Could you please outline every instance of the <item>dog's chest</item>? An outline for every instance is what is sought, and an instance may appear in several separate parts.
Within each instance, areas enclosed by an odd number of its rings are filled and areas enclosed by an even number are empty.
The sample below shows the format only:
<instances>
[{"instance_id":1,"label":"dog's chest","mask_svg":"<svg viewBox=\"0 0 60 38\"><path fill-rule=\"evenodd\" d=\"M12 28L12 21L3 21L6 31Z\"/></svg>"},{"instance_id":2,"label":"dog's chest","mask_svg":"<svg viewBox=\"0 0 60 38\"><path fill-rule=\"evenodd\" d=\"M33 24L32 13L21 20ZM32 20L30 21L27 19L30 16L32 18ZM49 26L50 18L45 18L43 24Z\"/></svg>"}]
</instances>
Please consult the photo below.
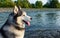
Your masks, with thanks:
<instances>
[{"instance_id":1,"label":"dog's chest","mask_svg":"<svg viewBox=\"0 0 60 38\"><path fill-rule=\"evenodd\" d=\"M24 34L25 30L18 30L12 26L6 26L5 25L4 30L9 32L10 33L14 33L16 35L15 38L23 38L24 36Z\"/></svg>"}]
</instances>

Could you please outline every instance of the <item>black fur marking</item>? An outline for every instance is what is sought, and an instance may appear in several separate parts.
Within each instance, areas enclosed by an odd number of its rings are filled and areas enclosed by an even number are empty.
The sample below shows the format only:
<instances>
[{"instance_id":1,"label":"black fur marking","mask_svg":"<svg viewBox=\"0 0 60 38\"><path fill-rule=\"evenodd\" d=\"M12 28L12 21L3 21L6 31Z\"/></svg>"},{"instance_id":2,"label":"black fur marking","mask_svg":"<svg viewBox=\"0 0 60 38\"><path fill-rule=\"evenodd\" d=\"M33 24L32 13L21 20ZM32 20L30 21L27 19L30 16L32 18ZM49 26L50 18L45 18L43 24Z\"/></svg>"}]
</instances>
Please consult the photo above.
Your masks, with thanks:
<instances>
[{"instance_id":1,"label":"black fur marking","mask_svg":"<svg viewBox=\"0 0 60 38\"><path fill-rule=\"evenodd\" d=\"M15 24L19 25L17 22L17 15L16 14L13 18L14 20L12 21L16 23Z\"/></svg>"},{"instance_id":2,"label":"black fur marking","mask_svg":"<svg viewBox=\"0 0 60 38\"><path fill-rule=\"evenodd\" d=\"M9 31L5 31L2 29L0 29L0 32L3 38L9 38L9 35L12 37L10 38L15 38L16 34L12 33L10 35L8 32ZM8 35L6 34L8 33Z\"/></svg>"},{"instance_id":3,"label":"black fur marking","mask_svg":"<svg viewBox=\"0 0 60 38\"><path fill-rule=\"evenodd\" d=\"M17 26L14 27L18 30L24 30L26 28L21 28Z\"/></svg>"},{"instance_id":4,"label":"black fur marking","mask_svg":"<svg viewBox=\"0 0 60 38\"><path fill-rule=\"evenodd\" d=\"M17 8L18 6L18 10L17 15L20 16L22 15L22 11L18 5Z\"/></svg>"},{"instance_id":5,"label":"black fur marking","mask_svg":"<svg viewBox=\"0 0 60 38\"><path fill-rule=\"evenodd\" d=\"M9 38L5 35L5 31L2 29L0 29L1 35L2 33L3 38Z\"/></svg>"},{"instance_id":6,"label":"black fur marking","mask_svg":"<svg viewBox=\"0 0 60 38\"><path fill-rule=\"evenodd\" d=\"M7 20L2 27L1 27L0 31L3 37L4 38L8 38L6 35L4 30L3 29L6 23L7 25L8 23L8 21L7 23L8 19Z\"/></svg>"}]
</instances>

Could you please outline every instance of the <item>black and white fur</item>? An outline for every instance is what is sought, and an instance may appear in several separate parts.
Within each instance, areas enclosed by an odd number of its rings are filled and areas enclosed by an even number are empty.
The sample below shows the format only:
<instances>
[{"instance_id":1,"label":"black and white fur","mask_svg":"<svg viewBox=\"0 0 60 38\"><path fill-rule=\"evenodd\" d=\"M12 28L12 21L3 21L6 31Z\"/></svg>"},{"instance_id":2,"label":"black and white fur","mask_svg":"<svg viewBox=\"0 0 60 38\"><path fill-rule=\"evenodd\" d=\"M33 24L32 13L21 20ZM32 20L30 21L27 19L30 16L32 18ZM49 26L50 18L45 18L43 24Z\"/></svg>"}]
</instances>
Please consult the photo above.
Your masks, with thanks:
<instances>
[{"instance_id":1,"label":"black and white fur","mask_svg":"<svg viewBox=\"0 0 60 38\"><path fill-rule=\"evenodd\" d=\"M24 38L25 28L25 22L27 25L26 21L29 21L30 22L32 18L25 13L27 12L22 11L20 7L21 6L15 6L13 11L14 12L10 14L6 22L2 27L0 30L0 38Z\"/></svg>"}]
</instances>

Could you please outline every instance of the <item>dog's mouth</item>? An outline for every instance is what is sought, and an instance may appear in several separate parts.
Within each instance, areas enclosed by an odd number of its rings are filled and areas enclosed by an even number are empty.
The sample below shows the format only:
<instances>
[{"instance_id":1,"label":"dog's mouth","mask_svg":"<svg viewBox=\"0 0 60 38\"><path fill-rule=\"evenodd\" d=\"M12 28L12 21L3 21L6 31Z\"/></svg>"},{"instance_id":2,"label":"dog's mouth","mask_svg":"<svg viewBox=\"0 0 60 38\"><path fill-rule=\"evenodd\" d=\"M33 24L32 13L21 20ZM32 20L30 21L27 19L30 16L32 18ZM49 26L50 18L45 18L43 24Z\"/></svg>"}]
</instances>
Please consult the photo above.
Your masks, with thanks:
<instances>
[{"instance_id":1,"label":"dog's mouth","mask_svg":"<svg viewBox=\"0 0 60 38\"><path fill-rule=\"evenodd\" d=\"M30 26L30 22L28 21L23 20L24 24L25 23L29 26Z\"/></svg>"}]
</instances>

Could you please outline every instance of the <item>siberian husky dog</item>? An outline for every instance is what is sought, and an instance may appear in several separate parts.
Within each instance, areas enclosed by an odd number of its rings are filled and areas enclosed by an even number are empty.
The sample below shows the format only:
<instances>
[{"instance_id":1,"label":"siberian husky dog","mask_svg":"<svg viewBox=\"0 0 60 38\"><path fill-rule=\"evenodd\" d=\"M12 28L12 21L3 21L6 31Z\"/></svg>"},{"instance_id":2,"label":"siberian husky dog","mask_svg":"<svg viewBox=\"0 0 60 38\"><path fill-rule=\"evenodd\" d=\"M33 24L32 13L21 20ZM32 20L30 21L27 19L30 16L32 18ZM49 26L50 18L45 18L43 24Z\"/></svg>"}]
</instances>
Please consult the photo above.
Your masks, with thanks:
<instances>
[{"instance_id":1,"label":"siberian husky dog","mask_svg":"<svg viewBox=\"0 0 60 38\"><path fill-rule=\"evenodd\" d=\"M24 38L25 26L26 23L29 27L30 25L30 20L31 22L32 18L26 14L26 12L22 11L20 7L21 6L15 6L13 11L14 12L9 15L7 20L5 24L1 27L0 32L0 38Z\"/></svg>"}]
</instances>

